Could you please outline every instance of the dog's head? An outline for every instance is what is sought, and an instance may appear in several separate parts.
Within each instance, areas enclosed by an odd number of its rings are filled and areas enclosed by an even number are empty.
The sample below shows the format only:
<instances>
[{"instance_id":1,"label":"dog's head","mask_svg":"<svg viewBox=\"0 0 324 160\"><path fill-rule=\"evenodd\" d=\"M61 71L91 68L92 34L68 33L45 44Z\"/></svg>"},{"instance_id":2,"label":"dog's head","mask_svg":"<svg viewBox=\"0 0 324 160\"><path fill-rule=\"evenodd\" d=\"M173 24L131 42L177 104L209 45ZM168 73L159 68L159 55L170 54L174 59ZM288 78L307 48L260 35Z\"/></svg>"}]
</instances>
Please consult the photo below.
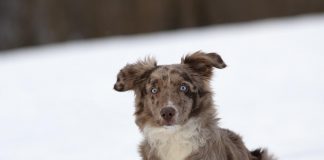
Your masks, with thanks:
<instances>
[{"instance_id":1,"label":"dog's head","mask_svg":"<svg viewBox=\"0 0 324 160\"><path fill-rule=\"evenodd\" d=\"M148 123L154 126L162 126L181 125L187 122L189 118L199 115L202 109L207 106L212 107L211 95L210 92L209 81L212 75L212 71L213 67L221 69L227 66L226 65L218 54L212 53L195 52L194 54L188 55L182 59L180 64L164 65L158 65L154 59L148 58L133 64L126 65L118 74L116 83L114 86L114 90L121 91L134 90L136 97L136 111L135 113L137 125L142 129L145 124Z\"/></svg>"}]
</instances>

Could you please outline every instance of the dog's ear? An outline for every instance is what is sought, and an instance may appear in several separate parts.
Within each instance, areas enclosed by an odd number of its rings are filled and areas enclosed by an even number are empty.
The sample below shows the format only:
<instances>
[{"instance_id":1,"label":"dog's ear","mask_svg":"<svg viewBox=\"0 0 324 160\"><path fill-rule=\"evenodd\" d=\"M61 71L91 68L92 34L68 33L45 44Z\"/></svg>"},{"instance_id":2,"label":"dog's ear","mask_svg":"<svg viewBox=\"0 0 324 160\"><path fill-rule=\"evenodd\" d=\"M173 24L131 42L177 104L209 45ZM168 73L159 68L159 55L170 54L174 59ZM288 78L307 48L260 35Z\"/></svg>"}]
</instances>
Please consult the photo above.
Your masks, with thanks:
<instances>
[{"instance_id":1,"label":"dog's ear","mask_svg":"<svg viewBox=\"0 0 324 160\"><path fill-rule=\"evenodd\" d=\"M195 72L204 77L208 79L211 77L212 73L212 68L215 67L219 69L222 69L226 67L226 65L218 54L214 53L206 53L199 51L192 54L188 55L183 58L182 57L181 63L187 65Z\"/></svg>"},{"instance_id":2,"label":"dog's ear","mask_svg":"<svg viewBox=\"0 0 324 160\"><path fill-rule=\"evenodd\" d=\"M133 64L128 64L123 68L120 71L117 76L117 81L114 86L114 89L117 91L125 91L134 89L138 84L144 81L157 66L156 60L153 58L148 57L143 60L140 60Z\"/></svg>"}]
</instances>

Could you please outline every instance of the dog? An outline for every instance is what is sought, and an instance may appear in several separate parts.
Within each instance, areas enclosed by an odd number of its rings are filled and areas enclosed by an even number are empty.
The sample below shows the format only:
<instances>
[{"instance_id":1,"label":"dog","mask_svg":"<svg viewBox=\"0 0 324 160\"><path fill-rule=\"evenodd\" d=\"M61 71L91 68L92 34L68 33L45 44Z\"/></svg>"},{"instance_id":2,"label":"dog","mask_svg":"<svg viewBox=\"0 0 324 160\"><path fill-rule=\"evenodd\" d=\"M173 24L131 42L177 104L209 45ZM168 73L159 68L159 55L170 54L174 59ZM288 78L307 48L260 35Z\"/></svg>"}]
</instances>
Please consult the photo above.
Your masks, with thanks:
<instances>
[{"instance_id":1,"label":"dog","mask_svg":"<svg viewBox=\"0 0 324 160\"><path fill-rule=\"evenodd\" d=\"M148 57L133 64L128 64L120 70L117 76L117 81L113 88L118 91L124 91L133 90L135 93L135 121L141 132L143 133L144 139L139 147L139 151L143 160L274 160L273 156L268 154L266 149L257 149L253 151L249 151L245 146L240 136L233 132L227 129L219 128L218 123L219 119L216 117L217 113L213 102L210 82L213 72L213 68L224 69L226 65L220 56L216 53L205 53L201 51L197 51L182 58L180 64L162 65L157 65L156 59Z\"/></svg>"}]
</instances>

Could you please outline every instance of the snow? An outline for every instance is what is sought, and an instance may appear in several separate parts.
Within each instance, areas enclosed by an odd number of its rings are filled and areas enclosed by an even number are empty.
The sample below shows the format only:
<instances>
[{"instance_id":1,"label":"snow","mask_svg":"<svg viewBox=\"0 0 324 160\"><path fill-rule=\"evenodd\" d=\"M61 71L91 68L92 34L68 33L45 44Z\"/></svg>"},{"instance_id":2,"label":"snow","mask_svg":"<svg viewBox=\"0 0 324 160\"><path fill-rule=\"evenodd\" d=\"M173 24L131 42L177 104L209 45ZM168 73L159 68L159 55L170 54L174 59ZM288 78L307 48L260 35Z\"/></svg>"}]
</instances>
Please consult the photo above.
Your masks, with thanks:
<instances>
[{"instance_id":1,"label":"snow","mask_svg":"<svg viewBox=\"0 0 324 160\"><path fill-rule=\"evenodd\" d=\"M82 41L4 51L0 55L0 160L106 160L117 159L121 160L138 159L137 146L141 140L141 135L134 121L133 92L118 93L112 89L118 72L126 63L131 63L148 55L155 56L160 64L178 63L183 55L199 50L210 52L218 52L229 66L222 70L216 70L212 85L215 92L214 96L221 119L221 126L232 130L242 135L248 148L266 147L280 159L291 160L324 160L324 128L322 124L324 120L324 42L324 14L277 19L272 19L255 22L224 25L149 34Z\"/></svg>"}]
</instances>

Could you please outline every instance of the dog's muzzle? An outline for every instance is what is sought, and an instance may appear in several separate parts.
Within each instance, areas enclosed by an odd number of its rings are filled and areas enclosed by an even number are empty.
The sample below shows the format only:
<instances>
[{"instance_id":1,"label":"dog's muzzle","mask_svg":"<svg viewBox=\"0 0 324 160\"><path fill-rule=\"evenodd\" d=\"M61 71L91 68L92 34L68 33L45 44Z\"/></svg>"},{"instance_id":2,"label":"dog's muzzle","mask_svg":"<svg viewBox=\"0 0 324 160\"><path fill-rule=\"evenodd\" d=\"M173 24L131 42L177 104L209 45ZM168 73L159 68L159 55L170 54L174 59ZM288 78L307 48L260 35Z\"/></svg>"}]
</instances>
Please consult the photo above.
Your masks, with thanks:
<instances>
[{"instance_id":1,"label":"dog's muzzle","mask_svg":"<svg viewBox=\"0 0 324 160\"><path fill-rule=\"evenodd\" d=\"M161 117L168 123L172 121L172 119L174 116L176 112L174 108L172 107L164 107L166 108L162 108L160 112Z\"/></svg>"}]
</instances>

